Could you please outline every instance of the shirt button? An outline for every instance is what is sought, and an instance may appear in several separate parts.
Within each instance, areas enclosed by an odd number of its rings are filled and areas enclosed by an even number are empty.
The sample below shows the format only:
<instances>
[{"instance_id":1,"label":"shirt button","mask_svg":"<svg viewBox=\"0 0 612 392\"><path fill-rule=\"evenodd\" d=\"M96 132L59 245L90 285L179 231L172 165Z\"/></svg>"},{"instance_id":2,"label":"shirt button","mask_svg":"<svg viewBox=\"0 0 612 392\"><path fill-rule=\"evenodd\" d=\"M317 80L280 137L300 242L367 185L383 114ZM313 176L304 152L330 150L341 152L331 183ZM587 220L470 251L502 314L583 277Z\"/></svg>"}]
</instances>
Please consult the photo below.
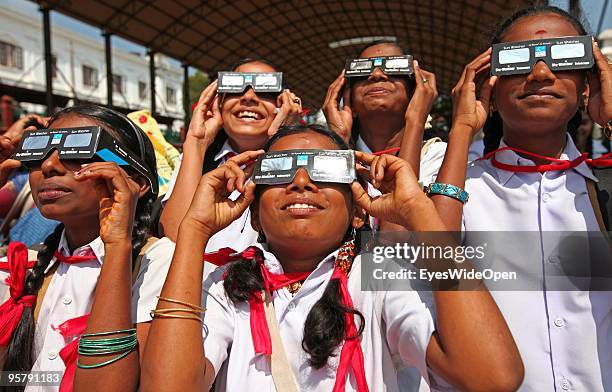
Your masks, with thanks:
<instances>
[{"instance_id":1,"label":"shirt button","mask_svg":"<svg viewBox=\"0 0 612 392\"><path fill-rule=\"evenodd\" d=\"M570 384L568 380L564 378L560 380L560 387L564 390L569 390L570 388Z\"/></svg>"},{"instance_id":2,"label":"shirt button","mask_svg":"<svg viewBox=\"0 0 612 392\"><path fill-rule=\"evenodd\" d=\"M558 327L562 327L565 326L565 322L563 318L556 318L554 321L554 325Z\"/></svg>"},{"instance_id":3,"label":"shirt button","mask_svg":"<svg viewBox=\"0 0 612 392\"><path fill-rule=\"evenodd\" d=\"M292 303L289 303L288 308L290 310L294 310L296 306L294 302L290 302Z\"/></svg>"},{"instance_id":4,"label":"shirt button","mask_svg":"<svg viewBox=\"0 0 612 392\"><path fill-rule=\"evenodd\" d=\"M62 299L62 303L65 305L67 305L71 304L72 300L72 298L67 296Z\"/></svg>"},{"instance_id":5,"label":"shirt button","mask_svg":"<svg viewBox=\"0 0 612 392\"><path fill-rule=\"evenodd\" d=\"M48 353L48 358L49 360L53 360L57 358L58 354L58 352L54 350L50 350Z\"/></svg>"},{"instance_id":6,"label":"shirt button","mask_svg":"<svg viewBox=\"0 0 612 392\"><path fill-rule=\"evenodd\" d=\"M548 257L548 261L551 263L559 263L560 259L559 260L559 256L555 255L551 255Z\"/></svg>"},{"instance_id":7,"label":"shirt button","mask_svg":"<svg viewBox=\"0 0 612 392\"><path fill-rule=\"evenodd\" d=\"M543 193L542 196L542 201L545 202L549 201L551 199L551 195L548 193Z\"/></svg>"}]
</instances>

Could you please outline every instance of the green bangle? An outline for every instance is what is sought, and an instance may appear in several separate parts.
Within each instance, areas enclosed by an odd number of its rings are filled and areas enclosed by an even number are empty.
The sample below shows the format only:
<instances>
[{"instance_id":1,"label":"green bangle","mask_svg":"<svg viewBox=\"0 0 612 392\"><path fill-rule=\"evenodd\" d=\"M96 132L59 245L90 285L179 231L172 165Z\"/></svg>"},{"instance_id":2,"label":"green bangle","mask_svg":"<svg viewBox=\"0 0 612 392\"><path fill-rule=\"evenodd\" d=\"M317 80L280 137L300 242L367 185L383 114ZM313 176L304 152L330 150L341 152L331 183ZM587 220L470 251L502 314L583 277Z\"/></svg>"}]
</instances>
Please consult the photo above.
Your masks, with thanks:
<instances>
[{"instance_id":1,"label":"green bangle","mask_svg":"<svg viewBox=\"0 0 612 392\"><path fill-rule=\"evenodd\" d=\"M438 183L431 183L426 189L426 193L429 195L436 194L442 195L453 198L460 201L464 204L468 202L469 198L469 194L464 190L456 186L450 184Z\"/></svg>"},{"instance_id":2,"label":"green bangle","mask_svg":"<svg viewBox=\"0 0 612 392\"><path fill-rule=\"evenodd\" d=\"M77 358L77 367L87 369L102 367L117 361L125 357L136 348L138 341L137 339L136 328L131 329L83 334L79 340L77 354L85 356L96 356L120 353L117 356L98 364L86 365L79 363ZM96 337L112 335L126 333L126 336L114 337L109 338L91 339Z\"/></svg>"},{"instance_id":3,"label":"green bangle","mask_svg":"<svg viewBox=\"0 0 612 392\"><path fill-rule=\"evenodd\" d=\"M77 362L76 364L78 368L87 369L97 368L102 367L115 362L125 357L131 353L136 346L136 344L134 344L134 346L130 350L123 353L102 363L90 365L84 365L79 362L77 357Z\"/></svg>"}]
</instances>

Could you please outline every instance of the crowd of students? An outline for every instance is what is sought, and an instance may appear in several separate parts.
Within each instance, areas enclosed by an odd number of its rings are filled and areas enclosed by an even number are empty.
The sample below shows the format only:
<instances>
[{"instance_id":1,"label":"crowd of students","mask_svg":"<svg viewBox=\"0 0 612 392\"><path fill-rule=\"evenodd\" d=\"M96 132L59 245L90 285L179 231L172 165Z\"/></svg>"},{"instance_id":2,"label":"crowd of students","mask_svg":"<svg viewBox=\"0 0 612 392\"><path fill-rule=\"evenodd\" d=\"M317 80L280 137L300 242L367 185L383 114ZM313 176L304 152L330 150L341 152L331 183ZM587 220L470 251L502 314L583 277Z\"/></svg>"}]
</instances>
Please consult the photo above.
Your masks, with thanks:
<instances>
[{"instance_id":1,"label":"crowd of students","mask_svg":"<svg viewBox=\"0 0 612 392\"><path fill-rule=\"evenodd\" d=\"M548 286L546 272L533 290L488 290L483 281L472 281L471 290L444 290L446 282L434 281L429 289L370 291L361 289L368 248L360 234L365 230L421 233L440 232L435 243L452 244L455 237L442 234L461 231L466 244L475 231L530 232L537 238L537 250L526 246L495 254L504 269L519 270L530 263L537 267L564 254L545 234L552 231L609 233L609 158L588 161L571 139L585 112L604 129L612 129L612 66L593 40L593 70L552 71L545 61L537 61L528 73L509 76L491 76L492 50L487 49L464 68L453 91L453 121L447 142L423 139L425 124L437 93L435 75L414 64L411 77L388 75L376 67L368 76L348 81L344 71L330 85L322 108L328 125L296 124L302 109L300 98L287 89L279 93L261 93L248 86L242 93L218 93L215 81L202 92L190 122L180 161L164 196L158 194L156 158L152 143L134 122L114 110L93 105L68 107L41 121L42 128L54 130L95 127L134 154L140 165L122 165L117 159L65 158L58 147L36 161L16 156L28 127L22 120L0 138L0 179L3 185L18 166L27 165L32 196L42 216L61 222L34 252L14 241L0 265L0 343L2 370L12 372L60 371L62 376L55 385L27 384L25 390L77 390L360 391L462 390L477 391L612 391L612 290L559 290ZM269 185L251 181L255 161L270 153L296 150L354 150L358 178L352 182L313 180L311 169L298 168L293 176ZM553 6L523 8L500 25L490 44L589 34L577 18ZM359 59L406 55L395 42L376 42L356 54ZM280 72L265 60L244 59L230 70L238 73ZM468 150L474 135L482 129L485 135L485 156L468 167ZM154 217L156 200L162 205L158 228ZM471 268L467 262L449 268ZM602 263L611 267L612 257Z\"/></svg>"}]
</instances>

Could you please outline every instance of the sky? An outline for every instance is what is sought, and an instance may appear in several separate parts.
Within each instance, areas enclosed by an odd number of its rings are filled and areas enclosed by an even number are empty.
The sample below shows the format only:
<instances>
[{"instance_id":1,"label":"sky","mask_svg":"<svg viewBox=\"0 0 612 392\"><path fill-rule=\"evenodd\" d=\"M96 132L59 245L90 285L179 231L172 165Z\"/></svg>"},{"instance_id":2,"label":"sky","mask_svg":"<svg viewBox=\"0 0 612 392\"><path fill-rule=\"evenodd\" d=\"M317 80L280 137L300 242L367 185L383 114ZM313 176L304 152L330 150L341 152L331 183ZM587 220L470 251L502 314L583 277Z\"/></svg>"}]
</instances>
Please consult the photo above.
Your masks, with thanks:
<instances>
[{"instance_id":1,"label":"sky","mask_svg":"<svg viewBox=\"0 0 612 392\"><path fill-rule=\"evenodd\" d=\"M584 17L588 22L590 26L590 30L597 34L597 29L601 16L604 15L601 31L612 27L612 0L608 0L606 10L603 9L606 4L606 0L582 0L581 4L583 11ZM55 24L103 42L103 38L99 29L83 23L57 12L51 12L51 19L52 26ZM33 15L37 13L38 5L32 1L24 0L0 0L0 7L4 7L17 8ZM147 50L142 46L118 37L112 36L112 45L125 51L136 52L144 54ZM569 5L569 0L549 0L550 4L567 10ZM176 67L180 66L180 62L175 60L171 60ZM196 71L190 66L190 74Z\"/></svg>"}]
</instances>

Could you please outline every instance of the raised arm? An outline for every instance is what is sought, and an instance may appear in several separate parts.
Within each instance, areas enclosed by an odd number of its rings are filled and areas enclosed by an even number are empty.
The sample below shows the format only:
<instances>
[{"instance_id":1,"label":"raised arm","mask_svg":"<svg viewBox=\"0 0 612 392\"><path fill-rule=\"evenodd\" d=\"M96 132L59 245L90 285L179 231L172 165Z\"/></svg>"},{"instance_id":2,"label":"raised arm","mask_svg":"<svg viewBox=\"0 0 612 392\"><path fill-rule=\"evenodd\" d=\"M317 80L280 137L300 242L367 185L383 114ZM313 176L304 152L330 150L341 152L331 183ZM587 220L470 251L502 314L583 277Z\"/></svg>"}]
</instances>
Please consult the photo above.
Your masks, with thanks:
<instances>
[{"instance_id":1,"label":"raised arm","mask_svg":"<svg viewBox=\"0 0 612 392\"><path fill-rule=\"evenodd\" d=\"M17 121L5 132L0 137L0 187L3 187L14 170L21 166L20 162L9 158L13 155L19 143L25 130L34 129L37 127L33 126L28 126L29 123L34 122L38 123L42 127L46 126L47 118L32 114L22 117Z\"/></svg>"},{"instance_id":2,"label":"raised arm","mask_svg":"<svg viewBox=\"0 0 612 392\"><path fill-rule=\"evenodd\" d=\"M408 162L418 179L420 171L420 161L421 149L423 142L423 136L426 122L432 106L438 95L436 84L436 79L434 74L420 68L418 61L414 60L413 65L416 88L411 98L405 114L405 126L403 132L400 149L398 156Z\"/></svg>"},{"instance_id":3,"label":"raised arm","mask_svg":"<svg viewBox=\"0 0 612 392\"><path fill-rule=\"evenodd\" d=\"M416 88L405 113L405 124L402 134L400 149L398 156L408 162L418 179L420 171L420 159L423 142L423 136L426 122L432 106L438 95L436 85L435 75L420 68L418 61L414 60L413 64L415 73ZM386 221L380 221L380 231L405 231L405 227Z\"/></svg>"},{"instance_id":4,"label":"raised arm","mask_svg":"<svg viewBox=\"0 0 612 392\"><path fill-rule=\"evenodd\" d=\"M245 184L247 176L239 167L257 157L262 151L243 153L229 160L225 164L203 176L199 182L196 194L180 227L175 251L166 281L161 292L160 298L191 304L192 307L202 307L203 250L209 238L241 215L254 198L254 183ZM194 315L188 312L170 312L169 317L155 317L150 330L142 368L141 391L196 391L209 390L214 379L215 371L204 350L201 321L193 319L175 318L170 316ZM181 308L189 311L189 307L178 302L170 302L160 299L156 311ZM236 201L229 200L228 195L237 188L242 194Z\"/></svg>"},{"instance_id":5,"label":"raised arm","mask_svg":"<svg viewBox=\"0 0 612 392\"><path fill-rule=\"evenodd\" d=\"M86 334L112 333L108 335L81 338L81 343L108 338L128 338L131 332L115 332L129 330L135 327L131 317L132 231L138 198L147 192L148 185L145 179L140 177L140 182L133 181L115 162L101 162L88 165L74 174L77 181L95 180L95 187L100 199L100 235L105 247L105 256L98 281L91 311L87 324ZM112 354L91 356L79 354L78 363L92 368L76 368L73 387L75 391L94 390L134 391L138 388L139 372L139 354L137 349L126 349ZM138 345L144 347L146 340L146 326L137 325ZM116 358L117 360L104 366L95 366ZM124 358L118 359L123 353L129 353Z\"/></svg>"},{"instance_id":6,"label":"raised arm","mask_svg":"<svg viewBox=\"0 0 612 392\"><path fill-rule=\"evenodd\" d=\"M426 359L429 367L458 389L474 391L516 390L523 379L523 366L517 347L502 315L486 287L480 281L468 281L471 291L434 291L436 314L436 330L428 345ZM373 200L357 181L352 184L354 198L359 205L372 215L404 226L414 232L439 232L431 245L453 245L452 239L444 233L446 229L431 200L425 196L406 162L396 157L385 155L379 157L357 152L357 159L370 166L369 172L373 184L383 191L383 195ZM444 270L455 268L472 268L465 262L459 265L455 263L442 265L437 260L432 264L426 264L427 269ZM432 236L424 236L425 241L432 241ZM434 282L441 286L449 282Z\"/></svg>"},{"instance_id":7,"label":"raised arm","mask_svg":"<svg viewBox=\"0 0 612 392\"><path fill-rule=\"evenodd\" d=\"M199 181L201 177L205 154L217 135L222 126L222 119L219 106L219 98L217 94L217 80L205 88L201 94L188 130L183 148L183 154L180 167L172 193L165 205L160 217L160 224L164 235L173 241L177 240L179 226L187 211L195 193Z\"/></svg>"},{"instance_id":8,"label":"raised arm","mask_svg":"<svg viewBox=\"0 0 612 392\"><path fill-rule=\"evenodd\" d=\"M449 136L449 140L444 159L435 182L453 185L464 189L468 162L468 151L474 135L483 127L489 114L489 104L496 77L487 78L490 67L490 49L480 55L465 67L460 79L452 92L453 98L453 119L452 126ZM461 232L461 225L463 209L463 204L458 200L442 195L432 195L431 198L448 231ZM478 79L484 79L479 96L476 95Z\"/></svg>"}]
</instances>

